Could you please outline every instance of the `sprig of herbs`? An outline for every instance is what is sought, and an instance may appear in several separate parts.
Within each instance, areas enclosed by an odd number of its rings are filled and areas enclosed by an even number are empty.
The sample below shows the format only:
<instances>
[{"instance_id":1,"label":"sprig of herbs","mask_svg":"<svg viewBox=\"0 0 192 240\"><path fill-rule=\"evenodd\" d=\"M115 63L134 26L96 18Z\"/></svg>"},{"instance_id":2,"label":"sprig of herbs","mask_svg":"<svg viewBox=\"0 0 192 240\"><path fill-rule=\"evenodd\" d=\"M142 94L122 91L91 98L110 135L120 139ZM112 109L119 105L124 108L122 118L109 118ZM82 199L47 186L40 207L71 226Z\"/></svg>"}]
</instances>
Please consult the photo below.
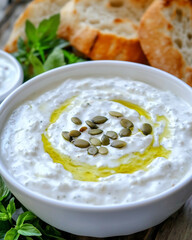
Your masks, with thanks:
<instances>
[{"instance_id":1,"label":"sprig of herbs","mask_svg":"<svg viewBox=\"0 0 192 240\"><path fill-rule=\"evenodd\" d=\"M30 240L34 239L47 240L51 240L56 239L61 240L65 240L63 237L64 233L47 224L42 221L31 212L26 210L13 196L5 185L1 177L0 178L0 240L12 240L23 239Z\"/></svg>"},{"instance_id":2,"label":"sprig of herbs","mask_svg":"<svg viewBox=\"0 0 192 240\"><path fill-rule=\"evenodd\" d=\"M57 67L78 62L85 61L85 59L77 56L73 53L71 48L69 42L63 39L57 38L57 31L60 21L60 15L56 14L49 18L44 20L40 23L38 27L35 27L33 23L28 20L26 21L25 32L27 38L25 42L22 38L19 38L18 43L18 51L13 54L21 64L24 72L24 79L25 81L39 74Z\"/></svg>"}]
</instances>

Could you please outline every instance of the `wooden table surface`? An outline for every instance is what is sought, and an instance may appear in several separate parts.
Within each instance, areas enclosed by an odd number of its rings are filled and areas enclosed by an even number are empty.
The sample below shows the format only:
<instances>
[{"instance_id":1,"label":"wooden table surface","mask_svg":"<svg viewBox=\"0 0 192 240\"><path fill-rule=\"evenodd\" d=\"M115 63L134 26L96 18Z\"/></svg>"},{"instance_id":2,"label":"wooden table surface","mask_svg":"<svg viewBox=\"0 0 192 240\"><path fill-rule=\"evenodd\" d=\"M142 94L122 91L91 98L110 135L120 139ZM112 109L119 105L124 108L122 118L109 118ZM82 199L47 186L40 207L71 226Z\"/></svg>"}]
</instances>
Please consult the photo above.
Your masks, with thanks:
<instances>
[{"instance_id":1,"label":"wooden table surface","mask_svg":"<svg viewBox=\"0 0 192 240\"><path fill-rule=\"evenodd\" d=\"M188 200L182 208L162 223L150 229L145 230L145 231L134 234L128 236L112 237L107 239L114 240L171 240L192 240L192 197L188 199ZM2 49L7 40L15 20L19 15L25 6L27 1L23 0L14 0L18 4L13 4L8 6L4 10L0 9L0 49ZM66 234L66 239L69 240L97 240L97 238L84 237L76 236L70 234ZM0 0L1 1L7 1L5 0Z\"/></svg>"}]
</instances>

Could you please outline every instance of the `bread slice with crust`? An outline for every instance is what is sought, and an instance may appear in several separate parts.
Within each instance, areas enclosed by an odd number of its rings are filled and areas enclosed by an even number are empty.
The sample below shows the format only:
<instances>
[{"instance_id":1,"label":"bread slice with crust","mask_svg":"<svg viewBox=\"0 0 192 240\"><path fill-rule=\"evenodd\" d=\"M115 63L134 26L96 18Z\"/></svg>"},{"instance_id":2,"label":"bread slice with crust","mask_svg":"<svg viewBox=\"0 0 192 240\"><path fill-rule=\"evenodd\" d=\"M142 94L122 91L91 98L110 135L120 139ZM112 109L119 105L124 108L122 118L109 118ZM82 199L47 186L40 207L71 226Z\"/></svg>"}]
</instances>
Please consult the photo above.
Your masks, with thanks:
<instances>
[{"instance_id":1,"label":"bread slice with crust","mask_svg":"<svg viewBox=\"0 0 192 240\"><path fill-rule=\"evenodd\" d=\"M63 7L68 0L34 0L29 4L25 10L19 17L16 21L14 25L13 30L7 43L4 48L5 51L9 52L13 52L17 50L17 42L20 36L24 39L26 38L25 33L25 23L27 19L31 21L35 26L38 26L40 22L44 19L48 18L53 15L59 13L61 8Z\"/></svg>"},{"instance_id":2,"label":"bread slice with crust","mask_svg":"<svg viewBox=\"0 0 192 240\"><path fill-rule=\"evenodd\" d=\"M146 58L140 46L138 35L138 28L141 16L153 0L80 0L70 0L61 11L61 23L58 32L59 36L68 40L78 50L94 60L121 60L146 63Z\"/></svg>"},{"instance_id":3,"label":"bread slice with crust","mask_svg":"<svg viewBox=\"0 0 192 240\"><path fill-rule=\"evenodd\" d=\"M147 10L144 14L141 21L139 31L139 37L141 44L143 50L146 55L150 65L159 68L168 72L174 75L183 80L187 83L192 86L192 0L156 0Z\"/></svg>"}]
</instances>

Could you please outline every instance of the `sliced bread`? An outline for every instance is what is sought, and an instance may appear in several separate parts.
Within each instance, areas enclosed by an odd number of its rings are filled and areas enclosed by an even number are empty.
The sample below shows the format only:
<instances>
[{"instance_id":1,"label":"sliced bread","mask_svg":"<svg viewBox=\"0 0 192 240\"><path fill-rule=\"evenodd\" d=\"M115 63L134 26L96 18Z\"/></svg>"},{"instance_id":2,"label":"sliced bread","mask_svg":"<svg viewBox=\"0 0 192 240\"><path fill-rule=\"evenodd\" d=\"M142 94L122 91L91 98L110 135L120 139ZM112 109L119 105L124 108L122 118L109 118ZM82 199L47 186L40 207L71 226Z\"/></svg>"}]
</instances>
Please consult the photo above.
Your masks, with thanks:
<instances>
[{"instance_id":1,"label":"sliced bread","mask_svg":"<svg viewBox=\"0 0 192 240\"><path fill-rule=\"evenodd\" d=\"M25 10L19 17L16 21L14 25L13 30L7 43L4 48L5 51L9 52L13 52L17 50L17 42L19 37L21 37L25 40L25 23L27 19L29 20L36 26L44 19L48 18L53 15L57 13L59 13L60 10L65 4L69 0L34 0L29 4Z\"/></svg>"},{"instance_id":2,"label":"sliced bread","mask_svg":"<svg viewBox=\"0 0 192 240\"><path fill-rule=\"evenodd\" d=\"M185 81L187 83L192 86L192 0L156 0L147 10L144 14L141 21L139 31L139 37L141 44L143 50L151 66L157 67L170 73Z\"/></svg>"},{"instance_id":3,"label":"sliced bread","mask_svg":"<svg viewBox=\"0 0 192 240\"><path fill-rule=\"evenodd\" d=\"M151 4L152 0L82 0L72 0L66 4L61 11L61 23L58 32L59 36L68 40L78 50L90 58L94 60L106 59L111 60L121 60L146 63L146 58L140 46L138 35L138 28L141 17L146 9Z\"/></svg>"}]
</instances>

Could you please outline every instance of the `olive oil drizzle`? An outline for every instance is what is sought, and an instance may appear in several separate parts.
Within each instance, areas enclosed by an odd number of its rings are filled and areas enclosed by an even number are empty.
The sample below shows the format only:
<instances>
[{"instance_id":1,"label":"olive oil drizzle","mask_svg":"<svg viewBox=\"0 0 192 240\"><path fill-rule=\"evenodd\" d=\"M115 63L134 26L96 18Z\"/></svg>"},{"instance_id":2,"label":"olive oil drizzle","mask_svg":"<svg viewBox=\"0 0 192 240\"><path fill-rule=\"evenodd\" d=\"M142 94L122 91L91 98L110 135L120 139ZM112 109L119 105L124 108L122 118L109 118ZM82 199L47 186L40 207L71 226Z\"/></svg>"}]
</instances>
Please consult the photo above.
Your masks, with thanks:
<instances>
[{"instance_id":1,"label":"olive oil drizzle","mask_svg":"<svg viewBox=\"0 0 192 240\"><path fill-rule=\"evenodd\" d=\"M47 134L47 130L42 135L42 140L45 152L47 152L54 162L62 164L65 170L71 173L74 179L82 181L88 181L95 182L99 181L99 178L104 178L118 173L127 174L131 174L139 170L147 170L147 167L155 158L160 157L168 158L171 152L171 151L166 149L162 146L157 147L153 147L153 142L146 148L144 153L137 152L131 154L127 154L121 157L117 161L121 164L117 167L99 167L71 159L69 156L62 154L52 146L48 138ZM51 124L55 123L63 111L67 111L67 107L68 108L75 97L69 99L62 105L51 114L49 127ZM137 105L132 103L121 100L115 100L117 99L111 101L113 101L121 104L129 108L136 110L139 114L144 116L149 120L151 119L149 113ZM165 137L169 137L170 133L168 126L168 121L165 116L158 116L156 121L165 121L165 127L164 131L160 136L160 142Z\"/></svg>"},{"instance_id":2,"label":"olive oil drizzle","mask_svg":"<svg viewBox=\"0 0 192 240\"><path fill-rule=\"evenodd\" d=\"M119 103L122 105L126 106L128 108L132 109L136 111L141 115L142 115L147 119L151 119L151 118L148 112L139 106L130 102L124 100L114 99L111 101Z\"/></svg>"},{"instance_id":3,"label":"olive oil drizzle","mask_svg":"<svg viewBox=\"0 0 192 240\"><path fill-rule=\"evenodd\" d=\"M50 125L56 122L60 116L72 102L75 98L76 97L72 97L72 98L66 100L59 108L55 109L51 115L50 120Z\"/></svg>"}]
</instances>

